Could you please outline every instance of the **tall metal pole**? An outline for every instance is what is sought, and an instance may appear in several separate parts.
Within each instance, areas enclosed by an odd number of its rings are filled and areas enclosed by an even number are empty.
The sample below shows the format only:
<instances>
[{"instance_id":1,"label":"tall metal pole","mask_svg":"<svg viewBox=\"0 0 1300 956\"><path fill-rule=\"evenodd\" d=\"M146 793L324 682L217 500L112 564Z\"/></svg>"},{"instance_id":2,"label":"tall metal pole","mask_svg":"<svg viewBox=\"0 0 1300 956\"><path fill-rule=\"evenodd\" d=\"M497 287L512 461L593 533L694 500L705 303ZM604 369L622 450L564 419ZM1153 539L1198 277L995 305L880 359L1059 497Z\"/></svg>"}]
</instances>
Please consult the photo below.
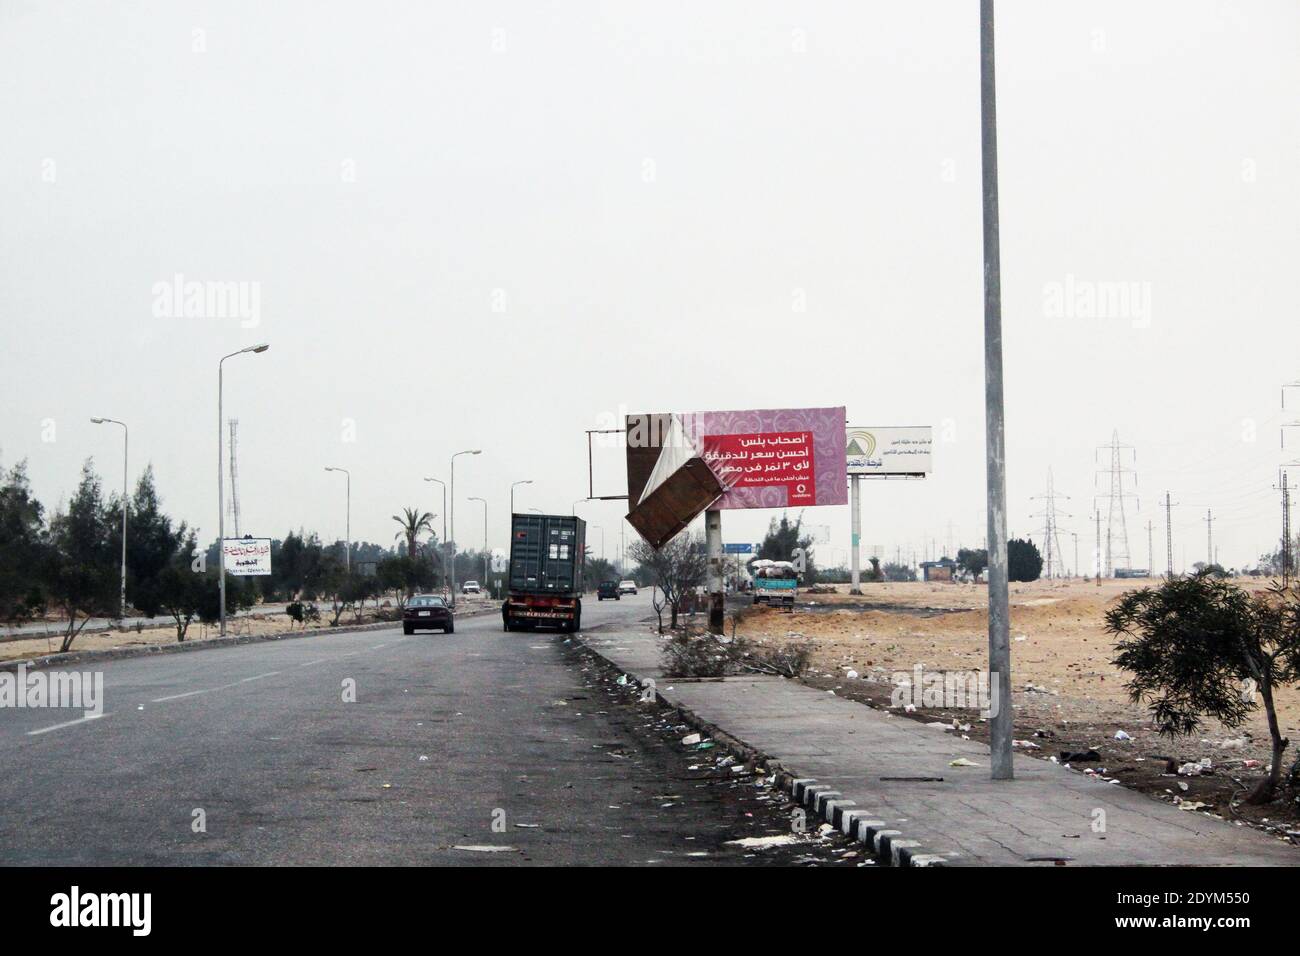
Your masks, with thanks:
<instances>
[{"instance_id":1,"label":"tall metal pole","mask_svg":"<svg viewBox=\"0 0 1300 956\"><path fill-rule=\"evenodd\" d=\"M860 561L861 516L860 511L860 477L857 473L850 476L851 510L851 594L857 595L861 594Z\"/></svg>"},{"instance_id":2,"label":"tall metal pole","mask_svg":"<svg viewBox=\"0 0 1300 956\"><path fill-rule=\"evenodd\" d=\"M990 716L991 779L1008 780L1013 777L1012 736L1013 738L1008 584L1003 373L996 120L994 0L981 0L981 127L983 194L984 308L986 393L986 449L989 592L989 681L997 681L997 708Z\"/></svg>"},{"instance_id":3,"label":"tall metal pole","mask_svg":"<svg viewBox=\"0 0 1300 956\"><path fill-rule=\"evenodd\" d=\"M513 516L515 509L515 494L514 490L516 486L524 484L530 484L534 482L531 480L521 480L512 483L510 490L510 506L511 516Z\"/></svg>"},{"instance_id":4,"label":"tall metal pole","mask_svg":"<svg viewBox=\"0 0 1300 956\"><path fill-rule=\"evenodd\" d=\"M488 504L485 498L479 497L471 497L467 500L478 500L484 505L484 542L483 553L484 575L482 583L482 588L487 588L489 579L488 538Z\"/></svg>"},{"instance_id":5,"label":"tall metal pole","mask_svg":"<svg viewBox=\"0 0 1300 956\"><path fill-rule=\"evenodd\" d=\"M127 524L128 502L128 464L129 430L125 423L114 419L102 417L91 418L92 423L99 424L109 423L120 425L124 430L124 453L123 476L122 509L122 533L120 593L120 618L125 619L126 601L126 578L127 574L126 557Z\"/></svg>"},{"instance_id":6,"label":"tall metal pole","mask_svg":"<svg viewBox=\"0 0 1300 956\"><path fill-rule=\"evenodd\" d=\"M346 478L346 492L345 547L345 569L350 574L350 471L346 469L336 467L326 466L325 469L328 472L340 472L345 474Z\"/></svg>"},{"instance_id":7,"label":"tall metal pole","mask_svg":"<svg viewBox=\"0 0 1300 956\"><path fill-rule=\"evenodd\" d=\"M217 463L219 498L219 527L218 544L219 566L219 591L220 635L224 638L226 631L226 591L224 549L224 493L222 467L223 461L222 456L223 438L222 434L223 418L223 368L225 359L247 353L263 353L270 347L265 343L248 347L222 357L219 362L218 407L218 459Z\"/></svg>"},{"instance_id":8,"label":"tall metal pole","mask_svg":"<svg viewBox=\"0 0 1300 956\"><path fill-rule=\"evenodd\" d=\"M454 609L456 602L455 581L454 508L455 504L454 493L454 465L456 457L467 454L478 455L482 450L463 450L452 455L450 461L450 536L447 543L450 557L448 570L449 574L450 590L449 594L451 607Z\"/></svg>"},{"instance_id":9,"label":"tall metal pole","mask_svg":"<svg viewBox=\"0 0 1300 956\"><path fill-rule=\"evenodd\" d=\"M425 482L436 482L442 487L443 502L441 515L443 520L443 530L441 546L445 560L447 553L447 485L440 479L432 477L424 477ZM446 584L446 576L444 567L444 588Z\"/></svg>"},{"instance_id":10,"label":"tall metal pole","mask_svg":"<svg viewBox=\"0 0 1300 956\"><path fill-rule=\"evenodd\" d=\"M721 511L714 509L705 511L706 542L708 562L708 585L710 600L708 625L710 633L719 634L723 633L724 602L724 589L723 548L721 522Z\"/></svg>"}]
</instances>

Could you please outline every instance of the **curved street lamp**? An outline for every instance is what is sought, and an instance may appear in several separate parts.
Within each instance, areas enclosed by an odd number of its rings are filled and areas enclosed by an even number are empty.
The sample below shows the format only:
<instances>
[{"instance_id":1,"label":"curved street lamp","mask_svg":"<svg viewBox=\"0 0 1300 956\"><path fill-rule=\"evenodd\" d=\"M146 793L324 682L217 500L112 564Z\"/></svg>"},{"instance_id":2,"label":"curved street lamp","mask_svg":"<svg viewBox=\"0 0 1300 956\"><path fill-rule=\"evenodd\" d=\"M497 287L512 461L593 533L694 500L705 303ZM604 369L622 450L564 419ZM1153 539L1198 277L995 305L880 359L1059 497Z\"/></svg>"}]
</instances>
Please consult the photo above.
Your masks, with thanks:
<instances>
[{"instance_id":1,"label":"curved street lamp","mask_svg":"<svg viewBox=\"0 0 1300 956\"><path fill-rule=\"evenodd\" d=\"M218 541L219 573L220 635L224 638L226 630L226 593L224 547L224 504L222 435L223 413L223 362L232 357L243 354L266 352L270 346L266 342L256 345L247 347L224 356L219 360L218 381L218 478L219 500L219 537Z\"/></svg>"}]
</instances>

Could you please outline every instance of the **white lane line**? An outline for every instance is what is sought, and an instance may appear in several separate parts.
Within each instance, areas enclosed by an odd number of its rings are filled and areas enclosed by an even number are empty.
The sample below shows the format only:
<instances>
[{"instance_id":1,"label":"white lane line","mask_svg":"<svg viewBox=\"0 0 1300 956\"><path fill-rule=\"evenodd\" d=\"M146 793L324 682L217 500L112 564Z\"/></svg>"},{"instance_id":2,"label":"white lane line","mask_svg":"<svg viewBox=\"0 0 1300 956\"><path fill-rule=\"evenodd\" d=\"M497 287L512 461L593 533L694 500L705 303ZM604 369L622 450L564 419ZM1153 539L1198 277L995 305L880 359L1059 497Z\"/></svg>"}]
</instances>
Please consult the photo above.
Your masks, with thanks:
<instances>
[{"instance_id":1,"label":"white lane line","mask_svg":"<svg viewBox=\"0 0 1300 956\"><path fill-rule=\"evenodd\" d=\"M196 690L167 696L151 700L152 703L161 703L205 694L235 687L241 684L277 675L282 672L276 671L250 677L234 682L216 687Z\"/></svg>"},{"instance_id":2,"label":"white lane line","mask_svg":"<svg viewBox=\"0 0 1300 956\"><path fill-rule=\"evenodd\" d=\"M242 679L242 680L237 683L245 683L273 676L279 675L282 672L277 671L273 672L270 672Z\"/></svg>"},{"instance_id":3,"label":"white lane line","mask_svg":"<svg viewBox=\"0 0 1300 956\"><path fill-rule=\"evenodd\" d=\"M78 719L65 722L47 727L34 730L27 732L27 735L34 736L96 720L110 715L105 713L103 714L91 714Z\"/></svg>"},{"instance_id":4,"label":"white lane line","mask_svg":"<svg viewBox=\"0 0 1300 956\"><path fill-rule=\"evenodd\" d=\"M314 665L328 661L331 658L324 658L306 662L299 665L301 667L314 666Z\"/></svg>"},{"instance_id":5,"label":"white lane line","mask_svg":"<svg viewBox=\"0 0 1300 956\"><path fill-rule=\"evenodd\" d=\"M371 648L373 650L377 650L387 646L389 645L386 643L384 644L376 645Z\"/></svg>"}]
</instances>

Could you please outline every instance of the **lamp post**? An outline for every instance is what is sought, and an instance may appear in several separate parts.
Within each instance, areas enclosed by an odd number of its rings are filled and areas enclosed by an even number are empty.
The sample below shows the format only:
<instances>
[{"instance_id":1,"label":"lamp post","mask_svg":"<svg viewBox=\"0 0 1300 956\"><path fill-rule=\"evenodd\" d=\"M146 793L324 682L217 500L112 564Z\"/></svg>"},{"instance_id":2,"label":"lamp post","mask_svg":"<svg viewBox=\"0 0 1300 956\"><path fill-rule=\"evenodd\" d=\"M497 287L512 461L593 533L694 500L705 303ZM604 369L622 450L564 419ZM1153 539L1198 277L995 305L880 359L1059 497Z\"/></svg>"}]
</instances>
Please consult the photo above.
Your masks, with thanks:
<instances>
[{"instance_id":1,"label":"lamp post","mask_svg":"<svg viewBox=\"0 0 1300 956\"><path fill-rule=\"evenodd\" d=\"M510 506L511 514L513 517L514 511L514 490L517 485L532 484L533 480L521 480L512 483L510 490Z\"/></svg>"},{"instance_id":2,"label":"lamp post","mask_svg":"<svg viewBox=\"0 0 1300 956\"><path fill-rule=\"evenodd\" d=\"M222 445L223 403L223 371L224 361L234 356L249 353L262 353L269 349L269 344L263 343L239 350L222 357L219 362L218 375L218 478L219 500L219 530L218 543L219 565L219 592L220 634L224 638L226 629L226 593L224 547L224 498Z\"/></svg>"},{"instance_id":3,"label":"lamp post","mask_svg":"<svg viewBox=\"0 0 1300 956\"><path fill-rule=\"evenodd\" d=\"M124 430L124 453L123 476L122 511L122 538L121 561L120 605L120 615L124 620L126 605L126 544L128 503L127 499L128 479L128 460L129 430L126 424L114 419L103 417L96 417L91 419L92 423L99 424L109 423L120 425Z\"/></svg>"},{"instance_id":4,"label":"lamp post","mask_svg":"<svg viewBox=\"0 0 1300 956\"><path fill-rule=\"evenodd\" d=\"M592 528L601 532L601 560L603 561L605 557L604 531L603 526L591 525Z\"/></svg>"},{"instance_id":5,"label":"lamp post","mask_svg":"<svg viewBox=\"0 0 1300 956\"><path fill-rule=\"evenodd\" d=\"M424 481L438 483L442 489L443 504L441 512L443 523L443 531L441 545L445 563L447 552L447 488L445 483L440 479L433 477L425 477ZM444 567L444 588L445 590L447 580Z\"/></svg>"},{"instance_id":6,"label":"lamp post","mask_svg":"<svg viewBox=\"0 0 1300 956\"><path fill-rule=\"evenodd\" d=\"M346 508L345 541L345 570L350 573L350 472L346 469L330 466L326 466L324 470L328 472L340 472L345 474L346 478L346 499L347 503Z\"/></svg>"},{"instance_id":7,"label":"lamp post","mask_svg":"<svg viewBox=\"0 0 1300 956\"><path fill-rule=\"evenodd\" d=\"M452 455L450 461L450 537L448 541L448 546L450 557L449 565L450 581L450 602L453 610L455 606L455 575L454 560L455 556L454 535L454 473L455 459L460 456L468 454L473 455L481 454L481 448L472 450L463 450Z\"/></svg>"},{"instance_id":8,"label":"lamp post","mask_svg":"<svg viewBox=\"0 0 1300 956\"><path fill-rule=\"evenodd\" d=\"M482 585L485 589L488 586L489 574L488 539L488 504L485 498L479 497L471 497L467 500L476 500L481 502L484 507L484 545L483 549L484 575Z\"/></svg>"}]
</instances>

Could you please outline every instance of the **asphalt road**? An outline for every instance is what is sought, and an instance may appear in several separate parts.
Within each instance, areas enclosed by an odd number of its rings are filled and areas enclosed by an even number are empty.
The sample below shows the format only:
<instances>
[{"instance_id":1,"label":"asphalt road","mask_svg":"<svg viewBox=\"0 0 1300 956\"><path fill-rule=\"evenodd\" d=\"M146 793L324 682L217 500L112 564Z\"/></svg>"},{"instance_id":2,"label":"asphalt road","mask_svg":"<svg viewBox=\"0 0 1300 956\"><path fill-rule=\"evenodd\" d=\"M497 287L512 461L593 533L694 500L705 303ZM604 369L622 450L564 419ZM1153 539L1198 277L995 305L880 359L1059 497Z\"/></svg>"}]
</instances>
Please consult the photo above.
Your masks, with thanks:
<instances>
[{"instance_id":1,"label":"asphalt road","mask_svg":"<svg viewBox=\"0 0 1300 956\"><path fill-rule=\"evenodd\" d=\"M322 636L104 663L104 716L79 721L80 711L0 708L0 863L53 865L148 864L636 864L725 859L724 838L755 832L753 808L725 787L699 783L673 739L656 743L643 710L603 698L605 684L555 632L503 633L498 614L461 618L454 635L421 632L406 638L399 629ZM644 595L618 602L584 602L585 627L633 621L650 612ZM355 681L355 702L344 701L347 681ZM509 850L488 852L458 846L499 846Z\"/></svg>"}]
</instances>

